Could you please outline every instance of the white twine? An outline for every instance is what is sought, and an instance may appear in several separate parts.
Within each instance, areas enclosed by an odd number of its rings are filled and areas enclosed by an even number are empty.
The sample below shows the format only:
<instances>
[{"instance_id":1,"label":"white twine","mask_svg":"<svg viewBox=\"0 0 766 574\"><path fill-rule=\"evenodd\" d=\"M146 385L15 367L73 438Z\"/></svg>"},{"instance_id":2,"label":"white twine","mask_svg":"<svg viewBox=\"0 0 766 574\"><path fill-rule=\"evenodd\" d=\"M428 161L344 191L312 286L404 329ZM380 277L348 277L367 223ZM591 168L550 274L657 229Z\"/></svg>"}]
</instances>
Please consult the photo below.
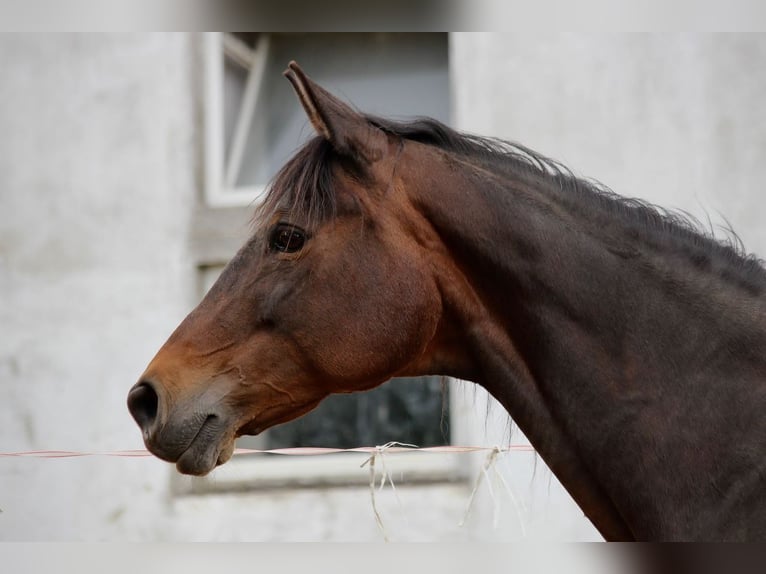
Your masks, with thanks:
<instances>
[{"instance_id":1,"label":"white twine","mask_svg":"<svg viewBox=\"0 0 766 574\"><path fill-rule=\"evenodd\" d=\"M514 494L512 489L501 472L500 473L495 466L494 472L500 480L509 496L519 522L523 538L526 538L527 534L525 517L526 515L526 507L523 502L523 500L519 501ZM507 467L508 465L508 458L504 457Z\"/></svg>"},{"instance_id":2,"label":"white twine","mask_svg":"<svg viewBox=\"0 0 766 574\"><path fill-rule=\"evenodd\" d=\"M371 454L360 466L362 468L369 463L370 481L370 491L372 507L376 522L386 542L390 541L381 516L376 503L376 478L375 463L377 458L380 458L382 469L380 484L377 490L382 490L388 480L399 506L403 510L403 506L396 490L394 482L385 462L385 452L393 447L418 449L416 445L392 441L381 446L376 446L374 451Z\"/></svg>"},{"instance_id":3,"label":"white twine","mask_svg":"<svg viewBox=\"0 0 766 574\"><path fill-rule=\"evenodd\" d=\"M484 479L486 478L487 489L493 505L493 528L497 529L499 521L500 500L496 497L492 483L493 483L492 477L496 478L504 488L510 499L513 505L521 527L523 537L526 537L526 526L522 513L523 505L520 505L511 488L500 472L498 471L496 463L499 455L504 452L508 452L507 449L502 449L498 446L494 446L488 454L475 482L474 487L469 498L464 514L458 525L460 527L464 526L472 508L477 493Z\"/></svg>"}]
</instances>

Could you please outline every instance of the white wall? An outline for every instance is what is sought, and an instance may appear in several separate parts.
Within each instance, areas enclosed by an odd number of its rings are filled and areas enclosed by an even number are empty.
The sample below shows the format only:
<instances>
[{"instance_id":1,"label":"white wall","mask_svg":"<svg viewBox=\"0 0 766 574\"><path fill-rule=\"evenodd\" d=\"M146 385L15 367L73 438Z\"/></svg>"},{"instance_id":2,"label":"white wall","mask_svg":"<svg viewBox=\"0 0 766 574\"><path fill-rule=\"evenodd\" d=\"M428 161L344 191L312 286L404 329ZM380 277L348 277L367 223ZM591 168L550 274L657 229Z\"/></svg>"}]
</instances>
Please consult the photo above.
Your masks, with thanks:
<instances>
[{"instance_id":1,"label":"white wall","mask_svg":"<svg viewBox=\"0 0 766 574\"><path fill-rule=\"evenodd\" d=\"M163 340L194 303L194 274L186 248L190 215L201 180L199 35L0 36L0 450L61 449L96 451L141 448L140 436L125 407L126 392ZM700 213L724 213L751 249L766 254L766 233L760 225L766 152L766 39L762 36L537 36L453 34L451 48L455 125L471 131L517 140L561 160L581 174L596 177L619 192ZM0 458L0 540L380 540L365 487L266 491L237 495L172 497L170 491L172 468L159 460L92 457L52 460ZM522 509L518 511L497 484L498 528L493 527L493 505L485 488L465 528L457 528L473 484L465 483L423 487L396 481L402 507L388 490L381 495L380 508L392 540L504 540L521 538L598 539L597 535L538 459L518 452L499 464ZM488 445L508 440L506 418L497 406L485 428L485 407L479 393L474 414L477 441ZM483 456L465 457L475 476Z\"/></svg>"},{"instance_id":2,"label":"white wall","mask_svg":"<svg viewBox=\"0 0 766 574\"><path fill-rule=\"evenodd\" d=\"M194 45L186 35L0 35L0 389L0 451L37 449L108 450L143 447L125 406L126 392L176 322L185 315L193 282L185 251L189 209L196 190L195 172L197 149L193 70ZM0 539L117 539L153 536L157 526L152 518L168 485L167 470L155 461L86 458L59 460L0 459Z\"/></svg>"}]
</instances>

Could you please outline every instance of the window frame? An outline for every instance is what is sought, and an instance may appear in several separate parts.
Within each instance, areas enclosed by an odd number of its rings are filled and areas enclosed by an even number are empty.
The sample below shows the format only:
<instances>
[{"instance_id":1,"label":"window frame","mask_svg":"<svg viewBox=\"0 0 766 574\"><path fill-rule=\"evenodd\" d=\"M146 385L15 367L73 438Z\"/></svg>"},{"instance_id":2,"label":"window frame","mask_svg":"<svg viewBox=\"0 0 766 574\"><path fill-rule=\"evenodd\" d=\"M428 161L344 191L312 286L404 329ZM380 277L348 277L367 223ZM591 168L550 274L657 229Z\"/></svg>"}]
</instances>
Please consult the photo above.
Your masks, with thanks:
<instances>
[{"instance_id":1,"label":"window frame","mask_svg":"<svg viewBox=\"0 0 766 574\"><path fill-rule=\"evenodd\" d=\"M261 34L256 47L252 49L233 36L218 32L204 33L204 112L205 164L204 203L211 207L231 207L251 205L261 199L265 192L265 186L238 186L234 184L246 142L245 138L260 91L268 58L270 41L268 32ZM249 67L243 102L236 120L230 159L225 161L225 136L222 123L224 55L230 56L233 61L244 68Z\"/></svg>"}]
</instances>

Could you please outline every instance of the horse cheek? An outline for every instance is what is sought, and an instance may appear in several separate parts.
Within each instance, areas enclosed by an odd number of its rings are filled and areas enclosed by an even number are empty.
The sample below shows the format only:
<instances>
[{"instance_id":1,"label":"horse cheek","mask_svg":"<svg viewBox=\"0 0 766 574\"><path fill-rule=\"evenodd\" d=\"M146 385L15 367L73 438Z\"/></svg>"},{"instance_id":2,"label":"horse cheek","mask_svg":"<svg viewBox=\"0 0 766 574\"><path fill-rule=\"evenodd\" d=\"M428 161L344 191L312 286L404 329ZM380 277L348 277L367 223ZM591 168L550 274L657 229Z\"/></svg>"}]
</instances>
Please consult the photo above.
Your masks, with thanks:
<instances>
[{"instance_id":1,"label":"horse cheek","mask_svg":"<svg viewBox=\"0 0 766 574\"><path fill-rule=\"evenodd\" d=\"M437 314L432 299L428 298L424 283L417 270L406 265L381 265L379 260L378 265L369 268L362 274L346 268L344 281L337 283L326 283L315 294L306 310L309 323L315 326L311 340L304 340L305 351L313 356L315 366L336 385L341 385L344 391L362 390L379 384L404 367L423 351L435 328Z\"/></svg>"}]
</instances>

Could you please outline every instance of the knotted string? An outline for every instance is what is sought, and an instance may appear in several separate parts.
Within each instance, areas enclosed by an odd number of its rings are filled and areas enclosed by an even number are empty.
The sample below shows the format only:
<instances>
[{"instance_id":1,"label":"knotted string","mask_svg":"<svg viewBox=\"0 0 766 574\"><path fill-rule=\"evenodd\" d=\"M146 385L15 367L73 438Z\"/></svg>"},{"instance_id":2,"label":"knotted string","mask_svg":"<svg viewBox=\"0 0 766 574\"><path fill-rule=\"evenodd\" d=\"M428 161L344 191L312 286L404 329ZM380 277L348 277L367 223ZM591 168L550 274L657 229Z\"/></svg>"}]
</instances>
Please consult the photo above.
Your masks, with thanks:
<instances>
[{"instance_id":1,"label":"knotted string","mask_svg":"<svg viewBox=\"0 0 766 574\"><path fill-rule=\"evenodd\" d=\"M523 506L520 506L509 485L497 468L497 464L498 455L506 451L495 445L488 454L475 482L474 487L469 498L463 517L459 523L459 528L464 526L472 508L477 493L484 479L486 479L488 492L493 504L493 528L497 529L499 522L499 500L495 495L490 472L499 480L509 497L513 505L521 527L523 537L526 537L526 527L522 513Z\"/></svg>"},{"instance_id":2,"label":"knotted string","mask_svg":"<svg viewBox=\"0 0 766 574\"><path fill-rule=\"evenodd\" d=\"M362 468L369 463L370 481L370 491L372 507L376 522L386 542L390 541L377 506L375 492L376 494L376 478L375 463L377 458L380 458L382 469L380 484L377 490L382 490L387 480L389 482L398 504L402 509L403 506L396 490L395 485L386 465L384 455L387 450L394 447L418 449L416 445L392 441L381 446L376 446L374 451L371 454L360 466Z\"/></svg>"}]
</instances>

